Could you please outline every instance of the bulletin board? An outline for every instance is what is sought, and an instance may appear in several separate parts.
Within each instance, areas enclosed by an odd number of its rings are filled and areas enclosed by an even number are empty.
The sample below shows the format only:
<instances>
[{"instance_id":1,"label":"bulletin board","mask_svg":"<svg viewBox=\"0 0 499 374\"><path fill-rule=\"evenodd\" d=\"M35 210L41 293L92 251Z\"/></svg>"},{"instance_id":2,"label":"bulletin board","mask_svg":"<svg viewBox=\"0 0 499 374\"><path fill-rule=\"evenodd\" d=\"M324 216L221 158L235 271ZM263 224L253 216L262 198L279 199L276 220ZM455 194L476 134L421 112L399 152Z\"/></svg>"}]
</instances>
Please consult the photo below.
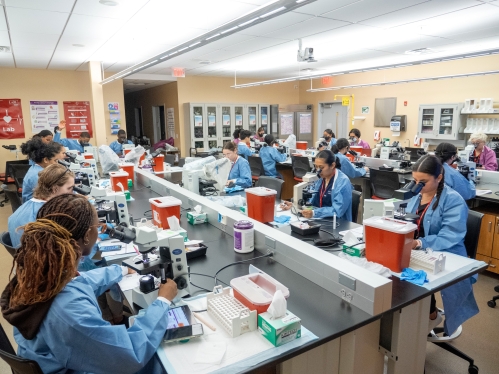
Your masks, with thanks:
<instances>
[{"instance_id":1,"label":"bulletin board","mask_svg":"<svg viewBox=\"0 0 499 374\"><path fill-rule=\"evenodd\" d=\"M25 138L24 123L22 110L21 103L21 99L0 99L0 139L14 139Z\"/></svg>"},{"instance_id":2,"label":"bulletin board","mask_svg":"<svg viewBox=\"0 0 499 374\"><path fill-rule=\"evenodd\" d=\"M86 101L63 101L64 109L64 114L66 122L66 137L70 139L79 138L81 132L88 132L92 138L93 136L92 122L91 115L91 109L90 102Z\"/></svg>"}]
</instances>

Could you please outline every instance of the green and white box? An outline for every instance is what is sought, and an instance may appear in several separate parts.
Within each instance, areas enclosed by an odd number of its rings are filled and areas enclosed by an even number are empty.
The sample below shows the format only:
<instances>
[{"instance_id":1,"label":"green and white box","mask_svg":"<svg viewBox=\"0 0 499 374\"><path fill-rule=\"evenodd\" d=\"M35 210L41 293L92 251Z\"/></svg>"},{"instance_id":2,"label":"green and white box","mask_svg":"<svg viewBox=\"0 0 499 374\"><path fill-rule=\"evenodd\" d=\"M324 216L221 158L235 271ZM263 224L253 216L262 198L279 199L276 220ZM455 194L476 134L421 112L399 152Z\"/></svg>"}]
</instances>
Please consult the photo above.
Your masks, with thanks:
<instances>
[{"instance_id":1,"label":"green and white box","mask_svg":"<svg viewBox=\"0 0 499 374\"><path fill-rule=\"evenodd\" d=\"M364 257L365 251L365 244L359 244L352 247L347 245L343 244L343 252L348 254L352 256L360 257Z\"/></svg>"},{"instance_id":2,"label":"green and white box","mask_svg":"<svg viewBox=\"0 0 499 374\"><path fill-rule=\"evenodd\" d=\"M286 314L284 317L277 319L272 319L271 315L267 312L262 313L258 315L258 328L261 334L275 346L277 347L292 341L301 337L301 319L290 312L286 310Z\"/></svg>"},{"instance_id":3,"label":"green and white box","mask_svg":"<svg viewBox=\"0 0 499 374\"><path fill-rule=\"evenodd\" d=\"M208 218L206 213L187 212L187 218L189 223L193 225L200 224L208 222Z\"/></svg>"}]
</instances>

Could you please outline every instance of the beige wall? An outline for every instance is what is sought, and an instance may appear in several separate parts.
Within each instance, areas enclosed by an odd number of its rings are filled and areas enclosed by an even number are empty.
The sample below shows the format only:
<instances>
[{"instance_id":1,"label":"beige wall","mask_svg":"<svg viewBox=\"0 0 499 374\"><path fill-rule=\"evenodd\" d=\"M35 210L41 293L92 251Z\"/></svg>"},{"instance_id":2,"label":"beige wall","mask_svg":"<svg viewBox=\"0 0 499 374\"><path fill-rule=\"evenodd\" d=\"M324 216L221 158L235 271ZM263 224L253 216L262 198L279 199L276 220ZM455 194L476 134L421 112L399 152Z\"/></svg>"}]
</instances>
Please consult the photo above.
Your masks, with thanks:
<instances>
[{"instance_id":1,"label":"beige wall","mask_svg":"<svg viewBox=\"0 0 499 374\"><path fill-rule=\"evenodd\" d=\"M105 143L109 144L118 137L115 135L111 135L111 128L110 124L109 113L107 109L107 104L110 102L118 102L121 118L121 129L124 129L126 132L126 119L125 104L123 84L123 80L119 79L106 84L103 87L103 93L105 113L105 121L107 142ZM94 124L95 127L98 124ZM127 134L128 138L130 136Z\"/></svg>"},{"instance_id":2,"label":"beige wall","mask_svg":"<svg viewBox=\"0 0 499 374\"><path fill-rule=\"evenodd\" d=\"M335 95L346 95L353 94L355 99L354 116L366 116L365 121L355 121L355 126L361 131L363 139L369 142L372 148L375 143L373 136L375 130L380 130L382 136L401 141L406 146L406 139L410 139L411 145L417 132L419 105L437 103L463 103L466 98L483 98L490 97L499 102L499 75L483 76L391 85L311 93L306 90L310 88L310 81L300 81L300 104L314 104L314 129L318 129L318 103L332 101ZM332 77L332 83L327 86L340 86L352 84L371 83L415 78L420 77L429 77L492 70L496 70L499 65L499 55L438 63L354 74L350 74ZM407 122L408 130L402 133L398 139L392 137L389 128L374 128L374 106L375 98L384 98L387 97L397 97L397 107L396 114L407 115ZM361 113L361 106L370 106L370 113L366 115ZM320 80L313 80L313 88L319 88L324 87ZM407 100L407 107L403 102Z\"/></svg>"},{"instance_id":3,"label":"beige wall","mask_svg":"<svg viewBox=\"0 0 499 374\"><path fill-rule=\"evenodd\" d=\"M58 70L19 69L0 68L0 98L17 98L21 99L26 139L0 140L0 145L14 144L18 146L33 136L30 114L29 101L40 100L53 100L59 102L59 114L63 119L63 101L92 101L90 88L89 73L72 71ZM106 106L108 101L117 101L124 109L123 86L122 80L117 80L104 86L104 98ZM15 160L15 154L0 148L0 160ZM110 124L107 120L105 124L96 124L93 117L93 126L107 126L107 136L108 144L115 137L110 135ZM6 164L2 161L0 165L0 171L3 172ZM123 111L122 117L123 127L125 126L125 115ZM105 119L109 118L108 112Z\"/></svg>"}]
</instances>

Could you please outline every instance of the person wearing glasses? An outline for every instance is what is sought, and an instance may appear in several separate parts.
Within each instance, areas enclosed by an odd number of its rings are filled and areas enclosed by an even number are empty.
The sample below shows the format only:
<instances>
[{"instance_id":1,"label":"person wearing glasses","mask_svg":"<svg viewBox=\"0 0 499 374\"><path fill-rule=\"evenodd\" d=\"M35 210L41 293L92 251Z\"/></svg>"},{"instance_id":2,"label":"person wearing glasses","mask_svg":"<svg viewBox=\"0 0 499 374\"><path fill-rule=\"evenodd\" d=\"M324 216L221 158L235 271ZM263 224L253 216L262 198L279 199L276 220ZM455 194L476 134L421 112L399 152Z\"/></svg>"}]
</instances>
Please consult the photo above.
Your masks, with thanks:
<instances>
[{"instance_id":1,"label":"person wearing glasses","mask_svg":"<svg viewBox=\"0 0 499 374\"><path fill-rule=\"evenodd\" d=\"M28 170L23 180L22 193L22 202L24 203L32 198L34 188L36 187L38 180L38 173L51 164L56 164L60 160L65 158L66 156L64 147L60 144L55 142L45 143L40 137L36 137L21 145L21 149L22 153L28 156L34 163Z\"/></svg>"},{"instance_id":2,"label":"person wearing glasses","mask_svg":"<svg viewBox=\"0 0 499 374\"><path fill-rule=\"evenodd\" d=\"M492 171L498 171L498 165L496 155L494 151L485 145L488 139L487 135L482 133L474 133L470 135L469 142L475 147L473 154L472 153L473 160L477 165L477 169L480 169Z\"/></svg>"},{"instance_id":3,"label":"person wearing glasses","mask_svg":"<svg viewBox=\"0 0 499 374\"><path fill-rule=\"evenodd\" d=\"M313 189L315 192L310 202L313 208L301 210L300 213L306 218L325 218L335 216L352 222L352 185L348 177L340 170L341 164L338 158L329 150L323 150L318 153L314 161L316 169L320 178L315 183ZM281 205L282 210L290 210L293 203L284 201Z\"/></svg>"},{"instance_id":4,"label":"person wearing glasses","mask_svg":"<svg viewBox=\"0 0 499 374\"><path fill-rule=\"evenodd\" d=\"M127 138L125 130L121 129L120 129L117 134L117 140L113 141L110 145L109 147L119 156L123 156L123 144L128 144L133 145L134 143L129 140L127 140Z\"/></svg>"},{"instance_id":5,"label":"person wearing glasses","mask_svg":"<svg viewBox=\"0 0 499 374\"><path fill-rule=\"evenodd\" d=\"M236 145L232 142L226 142L223 148L223 153L224 157L228 158L232 165L231 168L226 185L227 186L237 185L243 188L248 188L252 186L251 170L248 161L244 158L238 155L238 150Z\"/></svg>"},{"instance_id":6,"label":"person wearing glasses","mask_svg":"<svg viewBox=\"0 0 499 374\"><path fill-rule=\"evenodd\" d=\"M350 142L350 146L356 146L361 147L365 149L370 149L370 145L365 141L360 139L361 135L361 134L360 130L354 128L350 130L349 135Z\"/></svg>"},{"instance_id":7,"label":"person wearing glasses","mask_svg":"<svg viewBox=\"0 0 499 374\"><path fill-rule=\"evenodd\" d=\"M21 227L30 222L35 221L38 212L42 205L54 197L64 194L72 193L75 182L75 175L71 170L60 164L53 164L48 166L39 173L38 183L33 192L33 197L20 206L8 219L8 229L13 247L19 247L23 231Z\"/></svg>"}]
</instances>

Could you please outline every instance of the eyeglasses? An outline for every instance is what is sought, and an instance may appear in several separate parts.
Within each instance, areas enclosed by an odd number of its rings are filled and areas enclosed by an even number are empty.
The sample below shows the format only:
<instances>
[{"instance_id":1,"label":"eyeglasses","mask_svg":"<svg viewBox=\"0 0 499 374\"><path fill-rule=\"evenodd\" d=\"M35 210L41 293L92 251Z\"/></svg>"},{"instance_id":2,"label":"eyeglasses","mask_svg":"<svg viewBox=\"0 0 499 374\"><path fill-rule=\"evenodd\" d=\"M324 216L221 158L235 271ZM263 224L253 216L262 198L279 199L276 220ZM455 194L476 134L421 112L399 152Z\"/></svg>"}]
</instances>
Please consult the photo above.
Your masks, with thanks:
<instances>
[{"instance_id":1,"label":"eyeglasses","mask_svg":"<svg viewBox=\"0 0 499 374\"><path fill-rule=\"evenodd\" d=\"M66 170L62 173L58 179L59 179L63 178L66 173L70 171L69 167L68 169L67 167Z\"/></svg>"},{"instance_id":2,"label":"eyeglasses","mask_svg":"<svg viewBox=\"0 0 499 374\"><path fill-rule=\"evenodd\" d=\"M105 223L100 222L99 224L94 225L90 225L89 228L96 227L100 233L105 233L107 229L107 224Z\"/></svg>"}]
</instances>

